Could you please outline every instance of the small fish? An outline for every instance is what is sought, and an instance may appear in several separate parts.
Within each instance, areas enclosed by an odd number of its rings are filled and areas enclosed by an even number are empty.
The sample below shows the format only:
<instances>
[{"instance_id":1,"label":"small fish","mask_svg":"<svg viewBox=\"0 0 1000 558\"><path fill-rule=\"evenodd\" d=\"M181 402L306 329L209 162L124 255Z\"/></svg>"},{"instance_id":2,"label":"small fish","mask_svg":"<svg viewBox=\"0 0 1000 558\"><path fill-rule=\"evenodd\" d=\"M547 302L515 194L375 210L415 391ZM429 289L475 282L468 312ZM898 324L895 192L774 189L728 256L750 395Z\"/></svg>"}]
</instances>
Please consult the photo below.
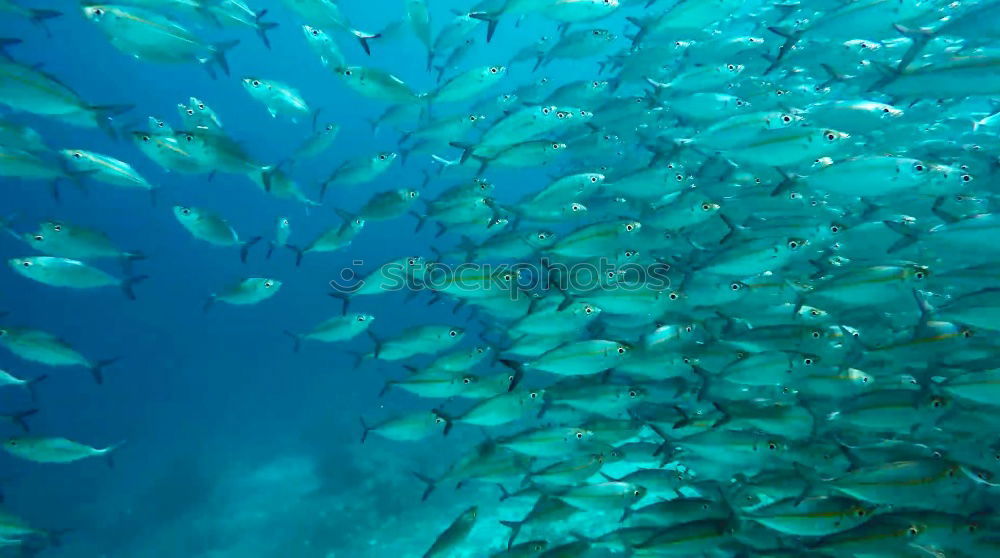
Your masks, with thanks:
<instances>
[{"instance_id":1,"label":"small fish","mask_svg":"<svg viewBox=\"0 0 1000 558\"><path fill-rule=\"evenodd\" d=\"M135 300L133 286L149 277L144 275L117 278L99 269L90 266L78 260L49 256L39 256L41 257L15 258L8 261L9 266L18 273L28 278L50 286L80 289L86 289L113 286L119 287L130 300Z\"/></svg>"},{"instance_id":2,"label":"small fish","mask_svg":"<svg viewBox=\"0 0 1000 558\"><path fill-rule=\"evenodd\" d=\"M209 310L217 300L234 305L253 305L273 297L281 288L283 282L269 278L245 278L227 287L218 293L213 293L205 304L204 309Z\"/></svg>"},{"instance_id":3,"label":"small fish","mask_svg":"<svg viewBox=\"0 0 1000 558\"><path fill-rule=\"evenodd\" d=\"M124 442L103 448L95 448L65 438L55 437L20 437L7 439L3 444L4 450L13 455L26 460L41 463L70 463L91 457L104 456L108 461L109 465L113 467L112 453L122 446Z\"/></svg>"}]
</instances>

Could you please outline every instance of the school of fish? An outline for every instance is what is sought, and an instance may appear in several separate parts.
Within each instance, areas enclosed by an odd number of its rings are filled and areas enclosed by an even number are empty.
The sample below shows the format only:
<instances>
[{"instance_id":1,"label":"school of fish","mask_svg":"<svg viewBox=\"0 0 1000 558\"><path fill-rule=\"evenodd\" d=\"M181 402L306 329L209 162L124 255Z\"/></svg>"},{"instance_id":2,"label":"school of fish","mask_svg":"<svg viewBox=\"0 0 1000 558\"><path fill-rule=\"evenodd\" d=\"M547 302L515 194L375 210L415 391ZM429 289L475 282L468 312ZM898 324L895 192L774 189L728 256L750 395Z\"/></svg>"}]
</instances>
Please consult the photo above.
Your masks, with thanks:
<instances>
[{"instance_id":1,"label":"school of fish","mask_svg":"<svg viewBox=\"0 0 1000 558\"><path fill-rule=\"evenodd\" d=\"M497 501L480 501L427 536L425 558L463 555L535 558L696 556L975 557L1000 555L1000 367L1000 219L993 206L1000 149L1000 0L485 0L450 13L424 0L401 0L397 22L381 30L359 30L333 0L283 0L302 30L301 56L315 57L350 94L378 102L385 112L369 115L373 134L398 136L396 150L340 158L338 113L307 101L294 84L238 73L225 58L251 30L270 48L268 11L237 0L124 0L116 4L85 3L75 15L98 27L120 54L154 64L200 65L218 80L235 80L272 116L312 128L284 159L263 160L223 126L229 114L191 96L170 120L151 115L142 129L122 127L134 99L87 99L19 54L17 38L0 39L0 103L12 112L0 120L0 176L51 185L57 201L61 182L142 190L153 197L172 176L244 175L260 195L296 200L330 226L315 239L296 239L293 218L277 216L272 239L237 232L216 208L154 203L148 211L172 211L181 228L206 245L251 258L257 245L293 256L279 274L295 274L303 258L348 251L368 222L396 220L401 236L433 231L433 250L403 244L397 259L368 263L360 281L330 291L344 308L325 321L286 332L297 352L316 342L337 344L342 371L394 363L383 389L416 398L424 410L362 419L362 444L375 435L403 445L468 430L484 440L442 456L441 468L415 473L413 501L472 482L500 486L499 496L533 502L527 515L507 518L508 544L478 551L464 546L481 510ZM67 289L119 288L130 299L141 293L143 253L125 251L104 232L65 221L9 222L4 227L24 244L25 255L7 262L20 278ZM99 384L116 359L98 360L49 332L19 326L13 316L4 316L0 344L22 360L89 370ZM53 146L29 125L36 117L114 134L165 171L156 181L143 177L127 162L74 146ZM392 317L365 313L365 298L405 289L416 312L424 303L452 306L452 323L427 323L388 337L378 331ZM118 448L26 434L2 442L11 455L44 464L111 455ZM282 295L278 277L246 277L206 294L205 311L217 303L251 306ZM425 92L379 67L391 44L416 37L424 50L406 53L436 84ZM58 536L4 511L0 516L0 546ZM62 14L1 0L0 13L42 26ZM298 182L295 164L309 158L329 161L330 175L319 185ZM363 207L331 207L325 192L371 190ZM34 393L39 381L0 371L0 384ZM411 183L388 186L379 177L404 164ZM519 31L521 21L543 22L552 32L543 38ZM517 52L489 48L495 39L523 38ZM31 409L3 417L27 432ZM468 56L484 44L490 60Z\"/></svg>"}]
</instances>

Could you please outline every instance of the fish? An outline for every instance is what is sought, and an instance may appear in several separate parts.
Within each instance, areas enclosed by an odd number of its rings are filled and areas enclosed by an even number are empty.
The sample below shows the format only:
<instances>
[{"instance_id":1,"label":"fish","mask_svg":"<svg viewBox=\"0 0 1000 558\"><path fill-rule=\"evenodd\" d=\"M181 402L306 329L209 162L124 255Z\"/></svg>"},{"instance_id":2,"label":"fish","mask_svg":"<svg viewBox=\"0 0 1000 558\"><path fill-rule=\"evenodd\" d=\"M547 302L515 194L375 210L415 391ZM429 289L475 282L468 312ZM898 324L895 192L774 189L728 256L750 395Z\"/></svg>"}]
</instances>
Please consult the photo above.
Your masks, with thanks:
<instances>
[{"instance_id":1,"label":"fish","mask_svg":"<svg viewBox=\"0 0 1000 558\"><path fill-rule=\"evenodd\" d=\"M281 288L282 282L275 279L253 277L242 279L226 287L218 293L213 293L204 305L204 310L207 311L218 301L233 305L255 305L274 296Z\"/></svg>"},{"instance_id":2,"label":"fish","mask_svg":"<svg viewBox=\"0 0 1000 558\"><path fill-rule=\"evenodd\" d=\"M41 463L70 463L84 459L103 456L108 462L110 466L114 466L112 459L113 453L122 446L124 442L103 448L96 448L64 438L56 437L18 437L9 438L3 442L3 449L12 455L30 461Z\"/></svg>"},{"instance_id":3,"label":"fish","mask_svg":"<svg viewBox=\"0 0 1000 558\"><path fill-rule=\"evenodd\" d=\"M476 522L478 515L478 508L473 506L461 513L444 531L440 533L427 551L423 554L423 558L435 558L445 556L462 543L469 534Z\"/></svg>"},{"instance_id":4,"label":"fish","mask_svg":"<svg viewBox=\"0 0 1000 558\"><path fill-rule=\"evenodd\" d=\"M265 105L270 115L275 118L280 115L287 116L294 122L303 115L311 115L313 111L297 90L286 84L272 80L263 79L251 76L242 78L244 89L256 100Z\"/></svg>"},{"instance_id":5,"label":"fish","mask_svg":"<svg viewBox=\"0 0 1000 558\"><path fill-rule=\"evenodd\" d=\"M134 285L149 278L143 275L118 278L78 260L49 256L40 256L25 258L15 258L8 260L8 264L13 270L30 279L51 286L84 289L112 286L120 288L129 300L135 300Z\"/></svg>"},{"instance_id":6,"label":"fish","mask_svg":"<svg viewBox=\"0 0 1000 558\"><path fill-rule=\"evenodd\" d=\"M53 334L45 331L23 327L5 326L0 328L0 344L17 356L28 361L35 362L51 366L81 366L89 369L97 384L103 383L103 370L118 361L118 358L108 359L93 362L73 348L65 341Z\"/></svg>"},{"instance_id":7,"label":"fish","mask_svg":"<svg viewBox=\"0 0 1000 558\"><path fill-rule=\"evenodd\" d=\"M180 224L197 239L204 241L216 246L239 246L241 261L246 262L249 249L260 240L260 236L254 237L246 241L241 241L237 233L223 218L211 211L203 208L180 206L173 207L174 215Z\"/></svg>"}]
</instances>

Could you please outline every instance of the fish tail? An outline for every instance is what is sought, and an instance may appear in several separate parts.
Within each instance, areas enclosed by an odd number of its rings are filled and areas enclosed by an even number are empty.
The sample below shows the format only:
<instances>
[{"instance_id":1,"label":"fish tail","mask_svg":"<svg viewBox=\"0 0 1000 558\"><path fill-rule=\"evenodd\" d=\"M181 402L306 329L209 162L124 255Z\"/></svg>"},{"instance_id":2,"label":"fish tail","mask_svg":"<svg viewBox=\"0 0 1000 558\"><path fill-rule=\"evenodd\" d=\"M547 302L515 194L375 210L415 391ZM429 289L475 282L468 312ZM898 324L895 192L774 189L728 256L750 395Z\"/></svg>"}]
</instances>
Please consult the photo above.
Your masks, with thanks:
<instances>
[{"instance_id":1,"label":"fish tail","mask_svg":"<svg viewBox=\"0 0 1000 558\"><path fill-rule=\"evenodd\" d=\"M137 300L133 288L136 284L149 278L149 275L139 275L137 276L133 276L123 279L120 286L126 297L130 300Z\"/></svg>"},{"instance_id":2,"label":"fish tail","mask_svg":"<svg viewBox=\"0 0 1000 558\"><path fill-rule=\"evenodd\" d=\"M242 263L246 263L248 258L249 250L256 244L261 240L262 236L256 236L241 245L240 252L240 258Z\"/></svg>"},{"instance_id":3,"label":"fish tail","mask_svg":"<svg viewBox=\"0 0 1000 558\"><path fill-rule=\"evenodd\" d=\"M28 409L28 410L17 412L12 415L11 418L12 421L22 428L25 433L31 432L25 419L37 413L39 409Z\"/></svg>"},{"instance_id":4,"label":"fish tail","mask_svg":"<svg viewBox=\"0 0 1000 558\"><path fill-rule=\"evenodd\" d=\"M86 107L90 112L94 113L97 126L103 130L106 134L113 139L117 139L118 135L118 131L112 126L112 121L114 117L133 110L136 106L129 104L120 104L116 105L93 105Z\"/></svg>"},{"instance_id":5,"label":"fish tail","mask_svg":"<svg viewBox=\"0 0 1000 558\"><path fill-rule=\"evenodd\" d=\"M387 380L389 381L386 381L379 393L379 397L384 397L385 395L391 388L396 383L392 380Z\"/></svg>"},{"instance_id":6,"label":"fish tail","mask_svg":"<svg viewBox=\"0 0 1000 558\"><path fill-rule=\"evenodd\" d=\"M302 261L304 256L304 250L295 245L289 244L284 245L296 254L296 265L297 267L301 266Z\"/></svg>"},{"instance_id":7,"label":"fish tail","mask_svg":"<svg viewBox=\"0 0 1000 558\"><path fill-rule=\"evenodd\" d=\"M379 357L382 347L382 341L369 329L365 331L375 345L373 353L373 358L377 359Z\"/></svg>"},{"instance_id":8,"label":"fish tail","mask_svg":"<svg viewBox=\"0 0 1000 558\"><path fill-rule=\"evenodd\" d=\"M523 522L516 521L498 520L502 525L511 529L511 533L508 539L507 548L510 549L513 545L519 534L523 525ZM510 495L504 490L505 497L510 497ZM503 496L500 501L505 499Z\"/></svg>"},{"instance_id":9,"label":"fish tail","mask_svg":"<svg viewBox=\"0 0 1000 558\"><path fill-rule=\"evenodd\" d=\"M896 72L901 72L913 62L926 46L935 36L932 30L924 28L911 28L898 24L893 24L893 28L899 33L912 41L910 48L904 53L896 67Z\"/></svg>"},{"instance_id":10,"label":"fish tail","mask_svg":"<svg viewBox=\"0 0 1000 558\"><path fill-rule=\"evenodd\" d=\"M430 495L437 487L438 481L424 475L418 472L414 471L411 473L422 482L426 484L427 486L422 495L421 501L426 501Z\"/></svg>"},{"instance_id":11,"label":"fish tail","mask_svg":"<svg viewBox=\"0 0 1000 558\"><path fill-rule=\"evenodd\" d=\"M63 529L58 529L46 531L45 535L49 542L53 547L58 547L62 546L62 537L71 532L75 530L71 528L65 528ZM26 557L31 555L25 554Z\"/></svg>"},{"instance_id":12,"label":"fish tail","mask_svg":"<svg viewBox=\"0 0 1000 558\"><path fill-rule=\"evenodd\" d=\"M420 231L423 227L427 220L427 216L418 214L414 211L410 211L409 214L413 216L417 219L417 224L414 230L415 233Z\"/></svg>"},{"instance_id":13,"label":"fish tail","mask_svg":"<svg viewBox=\"0 0 1000 558\"><path fill-rule=\"evenodd\" d=\"M731 415L722 404L716 401L713 401L712 404L717 411L722 414L722 417L717 420L711 427L713 429L718 428L727 424L733 419Z\"/></svg>"},{"instance_id":14,"label":"fish tail","mask_svg":"<svg viewBox=\"0 0 1000 558\"><path fill-rule=\"evenodd\" d=\"M455 418L454 416L450 415L439 409L432 409L433 413L445 421L445 426L443 432L443 436L447 436L450 432L453 427Z\"/></svg>"},{"instance_id":15,"label":"fish tail","mask_svg":"<svg viewBox=\"0 0 1000 558\"><path fill-rule=\"evenodd\" d=\"M524 376L525 370L523 364L507 359L498 359L500 363L509 368L514 372L513 378L508 388L508 392L513 391L520 383Z\"/></svg>"},{"instance_id":16,"label":"fish tail","mask_svg":"<svg viewBox=\"0 0 1000 558\"><path fill-rule=\"evenodd\" d=\"M43 374L26 382L25 386L28 390L32 401L36 402L38 398L37 395L37 385L48 378L48 375Z\"/></svg>"},{"instance_id":17,"label":"fish tail","mask_svg":"<svg viewBox=\"0 0 1000 558\"><path fill-rule=\"evenodd\" d=\"M211 294L203 305L203 312L208 312L213 307L216 300L216 294Z\"/></svg>"},{"instance_id":18,"label":"fish tail","mask_svg":"<svg viewBox=\"0 0 1000 558\"><path fill-rule=\"evenodd\" d=\"M358 417L362 427L362 434L360 442L363 445L366 441L368 433L373 429L367 425L365 421L363 416Z\"/></svg>"},{"instance_id":19,"label":"fish tail","mask_svg":"<svg viewBox=\"0 0 1000 558\"><path fill-rule=\"evenodd\" d=\"M115 363L119 360L119 356L114 358L99 361L93 366L90 369L92 376L97 384L103 384L104 380L103 375L103 370L107 367Z\"/></svg>"},{"instance_id":20,"label":"fish tail","mask_svg":"<svg viewBox=\"0 0 1000 558\"><path fill-rule=\"evenodd\" d=\"M123 440L119 442L101 450L99 450L100 454L104 456L108 464L109 468L114 468L115 466L113 456L114 452L127 443Z\"/></svg>"},{"instance_id":21,"label":"fish tail","mask_svg":"<svg viewBox=\"0 0 1000 558\"><path fill-rule=\"evenodd\" d=\"M491 42L499 22L499 13L494 12L490 13L484 12L472 12L467 15L472 18L488 22L487 35L487 43Z\"/></svg>"},{"instance_id":22,"label":"fish tail","mask_svg":"<svg viewBox=\"0 0 1000 558\"><path fill-rule=\"evenodd\" d=\"M258 35L268 50L272 49L266 33L271 30L279 26L279 24L275 22L265 22L261 19L267 14L268 10L267 9L263 9L255 15L256 31Z\"/></svg>"},{"instance_id":23,"label":"fish tail","mask_svg":"<svg viewBox=\"0 0 1000 558\"><path fill-rule=\"evenodd\" d=\"M333 298L340 300L342 304L342 315L346 315L350 302L350 298L348 294L340 292L332 292L327 294Z\"/></svg>"},{"instance_id":24,"label":"fish tail","mask_svg":"<svg viewBox=\"0 0 1000 558\"><path fill-rule=\"evenodd\" d=\"M209 61L218 65L226 76L230 76L230 70L228 62L226 58L226 53L239 44L239 40L219 42L214 45L212 57ZM211 64L205 64L206 68L210 74L214 73L211 67Z\"/></svg>"},{"instance_id":25,"label":"fish tail","mask_svg":"<svg viewBox=\"0 0 1000 558\"><path fill-rule=\"evenodd\" d=\"M888 228L902 237L888 248L887 252L891 254L899 251L915 243L918 239L917 233L913 230L913 226L893 221L887 220L883 222Z\"/></svg>"},{"instance_id":26,"label":"fish tail","mask_svg":"<svg viewBox=\"0 0 1000 558\"><path fill-rule=\"evenodd\" d=\"M266 254L265 259L271 259L276 244L274 241L270 241L268 246L268 250Z\"/></svg>"},{"instance_id":27,"label":"fish tail","mask_svg":"<svg viewBox=\"0 0 1000 558\"><path fill-rule=\"evenodd\" d=\"M22 40L17 38L0 38L0 55L6 58L10 58L6 51L5 52L6 47L17 45L22 43Z\"/></svg>"},{"instance_id":28,"label":"fish tail","mask_svg":"<svg viewBox=\"0 0 1000 558\"><path fill-rule=\"evenodd\" d=\"M293 352L299 353L301 347L302 335L288 330L284 330L284 333L288 336L292 338L294 344L293 347Z\"/></svg>"},{"instance_id":29,"label":"fish tail","mask_svg":"<svg viewBox=\"0 0 1000 558\"><path fill-rule=\"evenodd\" d=\"M779 49L778 55L774 59L770 66L763 72L764 76L768 74L779 66L783 59L798 42L801 38L803 31L799 30L793 30L781 27L773 26L769 26L767 29L785 39L785 43Z\"/></svg>"},{"instance_id":30,"label":"fish tail","mask_svg":"<svg viewBox=\"0 0 1000 558\"><path fill-rule=\"evenodd\" d=\"M30 11L30 21L35 24L42 26L48 36L52 35L45 25L45 21L59 17L64 14L60 11L48 9L36 9L32 8Z\"/></svg>"},{"instance_id":31,"label":"fish tail","mask_svg":"<svg viewBox=\"0 0 1000 558\"><path fill-rule=\"evenodd\" d=\"M371 55L370 45L368 41L373 39L382 38L382 33L369 34L356 30L351 30L367 55Z\"/></svg>"}]
</instances>

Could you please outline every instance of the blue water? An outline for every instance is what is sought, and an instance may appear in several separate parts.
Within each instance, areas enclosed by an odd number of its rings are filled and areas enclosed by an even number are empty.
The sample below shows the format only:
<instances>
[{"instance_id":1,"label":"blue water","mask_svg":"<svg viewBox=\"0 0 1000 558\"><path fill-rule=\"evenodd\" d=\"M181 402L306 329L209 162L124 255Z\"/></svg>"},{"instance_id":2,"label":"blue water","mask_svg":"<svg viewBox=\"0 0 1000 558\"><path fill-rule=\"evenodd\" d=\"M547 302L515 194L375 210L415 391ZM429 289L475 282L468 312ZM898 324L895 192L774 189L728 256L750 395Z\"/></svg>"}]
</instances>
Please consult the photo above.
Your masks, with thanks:
<instances>
[{"instance_id":1,"label":"blue water","mask_svg":"<svg viewBox=\"0 0 1000 558\"><path fill-rule=\"evenodd\" d=\"M356 258L375 263L411 253L426 253L432 231L411 235L413 218L370 224L347 251L307 256L301 268L294 267L294 254L280 249L265 261L263 242L242 265L234 250L214 248L189 236L171 214L173 204L207 207L219 212L244 236L272 237L275 217L291 218L294 242L302 243L339 221L332 208L357 209L374 191L419 186L427 157L394 168L374 183L349 190L332 188L323 206L309 210L299 203L273 199L241 176L219 174L214 177L167 174L128 141L115 141L100 132L27 115L17 118L39 130L53 148L81 148L123 159L161 189L154 207L145 193L98 184L61 184L61 203L55 203L45 183L4 180L2 213L16 213L23 232L40 219L55 218L104 230L120 247L149 255L135 269L151 278L137 287L138 301L130 302L116 289L85 291L50 288L8 271L0 272L1 309L10 312L5 321L57 333L91 359L120 358L98 387L84 368L48 368L0 352L0 367L22 377L51 376L40 388L39 414L31 419L32 434L62 436L99 446L125 441L111 469L100 458L67 465L39 465L0 455L0 470L6 507L35 527L70 530L59 547L43 550L43 557L153 557L388 556L408 543L370 547L372 541L416 540L410 552L421 553L433 537L416 524L433 509L432 531L442 528L477 493L439 494L421 509L418 505L421 487L409 470L443 471L442 451L464 442L461 436L405 447L379 439L360 446L359 415L378 419L416 406L414 399L398 395L377 398L384 379L402 371L386 363L354 370L349 352L371 350L364 336L345 346L308 343L296 354L283 330L303 330L340 311L338 302L326 296L328 279ZM228 133L264 162L282 159L310 132L309 124L273 118L244 92L239 77L252 74L293 84L326 119L343 125L335 147L320 158L296 165L294 174L308 194L316 196L316 184L344 159L397 146L394 133L373 134L366 120L378 116L386 106L347 91L308 48L298 23L280 4L270 1L268 19L281 24L270 34L273 50L266 50L250 29L210 30L213 38L242 40L229 56L232 75L214 80L197 65L160 65L133 59L114 49L70 2L53 5L67 13L43 28L18 20L0 20L0 36L24 39L9 51L18 61L41 65L93 103L135 104L135 109L117 120L144 130L147 114L178 124L175 105L197 96L218 112ZM408 35L386 46L376 43L370 60L356 44L340 41L349 61L385 68L422 91L432 86L420 42ZM377 333L386 337L413 323L466 320L442 306L427 307L422 297L403 305L403 293L363 299L353 306L378 316ZM208 294L244 276L273 276L285 282L279 295L253 308L218 305L208 314L201 311ZM400 1L373 0L342 5L357 26L377 30L403 15ZM528 21L474 54L469 60L504 62L521 39L552 28ZM496 174L500 198L516 199L523 176ZM30 248L7 235L0 235L3 260L30 255ZM17 390L0 391L0 409L17 410L33 404ZM436 29L460 3L433 2Z\"/></svg>"}]
</instances>

